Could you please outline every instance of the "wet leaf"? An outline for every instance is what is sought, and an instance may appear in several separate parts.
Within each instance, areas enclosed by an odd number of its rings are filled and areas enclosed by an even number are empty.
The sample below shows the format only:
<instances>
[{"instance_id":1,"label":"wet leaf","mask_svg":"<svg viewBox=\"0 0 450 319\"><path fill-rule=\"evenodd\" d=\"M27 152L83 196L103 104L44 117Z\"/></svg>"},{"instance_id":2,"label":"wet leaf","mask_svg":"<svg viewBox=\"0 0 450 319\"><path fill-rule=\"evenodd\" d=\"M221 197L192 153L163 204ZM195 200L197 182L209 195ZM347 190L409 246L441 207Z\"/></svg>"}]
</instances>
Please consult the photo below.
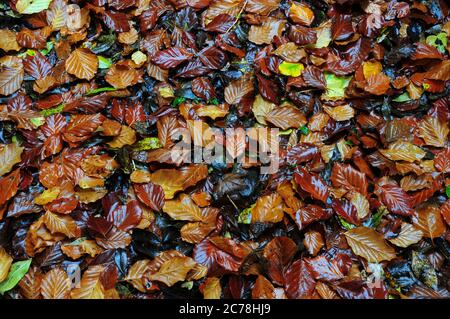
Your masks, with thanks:
<instances>
[{"instance_id":1,"label":"wet leaf","mask_svg":"<svg viewBox=\"0 0 450 319\"><path fill-rule=\"evenodd\" d=\"M384 260L391 260L396 257L395 250L387 244L384 240L382 235L374 230L363 226L348 230L348 231L344 233L348 243L352 250L355 254L364 258L369 262L380 262Z\"/></svg>"},{"instance_id":2,"label":"wet leaf","mask_svg":"<svg viewBox=\"0 0 450 319\"><path fill-rule=\"evenodd\" d=\"M32 261L32 258L27 260L14 262L11 266L7 277L4 281L0 282L0 294L4 294L5 292L9 291L14 288L25 275L28 271Z\"/></svg>"},{"instance_id":3,"label":"wet leaf","mask_svg":"<svg viewBox=\"0 0 450 319\"><path fill-rule=\"evenodd\" d=\"M66 61L65 65L67 72L76 76L77 78L82 79L91 80L96 74L99 62L96 56L88 49L78 49L73 51L69 57Z\"/></svg>"},{"instance_id":4,"label":"wet leaf","mask_svg":"<svg viewBox=\"0 0 450 319\"><path fill-rule=\"evenodd\" d=\"M59 268L54 268L45 274L42 280L41 287L41 292L44 299L68 299L70 295L71 287L71 282L65 271Z\"/></svg>"}]
</instances>

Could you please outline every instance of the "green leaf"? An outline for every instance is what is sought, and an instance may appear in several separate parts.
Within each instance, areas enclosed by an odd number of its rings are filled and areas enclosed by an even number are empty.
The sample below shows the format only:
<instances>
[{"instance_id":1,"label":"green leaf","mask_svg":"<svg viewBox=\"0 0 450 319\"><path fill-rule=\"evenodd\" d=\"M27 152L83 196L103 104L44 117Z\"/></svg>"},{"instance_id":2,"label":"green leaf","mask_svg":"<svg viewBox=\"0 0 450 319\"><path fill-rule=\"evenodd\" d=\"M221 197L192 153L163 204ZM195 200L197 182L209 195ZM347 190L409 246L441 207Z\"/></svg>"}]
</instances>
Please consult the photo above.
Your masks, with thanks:
<instances>
[{"instance_id":1,"label":"green leaf","mask_svg":"<svg viewBox=\"0 0 450 319\"><path fill-rule=\"evenodd\" d=\"M449 199L450 197L450 185L446 186L446 194Z\"/></svg>"},{"instance_id":2,"label":"green leaf","mask_svg":"<svg viewBox=\"0 0 450 319\"><path fill-rule=\"evenodd\" d=\"M30 121L35 128L37 128L44 124L45 122L45 118L43 117L38 117L30 119Z\"/></svg>"},{"instance_id":3,"label":"green leaf","mask_svg":"<svg viewBox=\"0 0 450 319\"><path fill-rule=\"evenodd\" d=\"M52 0L18 0L16 4L16 8L19 13L24 14L31 14L38 13L47 9Z\"/></svg>"},{"instance_id":4,"label":"green leaf","mask_svg":"<svg viewBox=\"0 0 450 319\"><path fill-rule=\"evenodd\" d=\"M99 66L97 66L101 69L109 69L112 65L113 64L111 58L107 58L102 56L98 56Z\"/></svg>"},{"instance_id":5,"label":"green leaf","mask_svg":"<svg viewBox=\"0 0 450 319\"><path fill-rule=\"evenodd\" d=\"M0 294L3 294L8 291L14 288L23 277L28 271L30 267L32 260L33 259L27 259L29 260L15 262L11 266L11 268L7 278L2 282L0 284Z\"/></svg>"},{"instance_id":6,"label":"green leaf","mask_svg":"<svg viewBox=\"0 0 450 319\"><path fill-rule=\"evenodd\" d=\"M34 56L36 55L36 51L32 49L28 49L25 51L26 55L30 56Z\"/></svg>"},{"instance_id":7,"label":"green leaf","mask_svg":"<svg viewBox=\"0 0 450 319\"><path fill-rule=\"evenodd\" d=\"M161 148L162 146L158 138L156 137L149 137L141 140L136 143L135 144L133 148L138 151L152 150L155 149Z\"/></svg>"},{"instance_id":8,"label":"green leaf","mask_svg":"<svg viewBox=\"0 0 450 319\"><path fill-rule=\"evenodd\" d=\"M183 288L187 288L185 289L191 290L193 287L194 282L192 281L188 281L181 284L182 289Z\"/></svg>"},{"instance_id":9,"label":"green leaf","mask_svg":"<svg viewBox=\"0 0 450 319\"><path fill-rule=\"evenodd\" d=\"M308 135L310 132L309 128L305 125L303 125L303 126L299 128L300 133L304 135Z\"/></svg>"},{"instance_id":10,"label":"green leaf","mask_svg":"<svg viewBox=\"0 0 450 319\"><path fill-rule=\"evenodd\" d=\"M304 65L300 63L292 63L284 61L279 65L279 70L282 75L296 77L300 76L302 72L304 69Z\"/></svg>"},{"instance_id":11,"label":"green leaf","mask_svg":"<svg viewBox=\"0 0 450 319\"><path fill-rule=\"evenodd\" d=\"M394 102L402 103L408 101L412 100L411 99L408 92L404 92L403 94L399 95L392 100Z\"/></svg>"},{"instance_id":12,"label":"green leaf","mask_svg":"<svg viewBox=\"0 0 450 319\"><path fill-rule=\"evenodd\" d=\"M91 90L86 93L86 95L95 95L100 93L112 91L116 91L117 89L113 87L102 87L104 88L99 88Z\"/></svg>"},{"instance_id":13,"label":"green leaf","mask_svg":"<svg viewBox=\"0 0 450 319\"><path fill-rule=\"evenodd\" d=\"M281 131L277 134L278 136L289 135L291 134L293 130L291 129L287 129L289 130Z\"/></svg>"},{"instance_id":14,"label":"green leaf","mask_svg":"<svg viewBox=\"0 0 450 319\"><path fill-rule=\"evenodd\" d=\"M250 224L251 222L252 217L251 212L252 208L256 205L254 204L249 207L245 209L239 214L238 219L238 223L245 224Z\"/></svg>"},{"instance_id":15,"label":"green leaf","mask_svg":"<svg viewBox=\"0 0 450 319\"><path fill-rule=\"evenodd\" d=\"M172 102L172 106L175 107L176 107L182 103L186 100L184 97L176 97Z\"/></svg>"},{"instance_id":16,"label":"green leaf","mask_svg":"<svg viewBox=\"0 0 450 319\"><path fill-rule=\"evenodd\" d=\"M332 73L327 72L325 73L326 85L326 93L324 94L324 98L327 99L340 99L345 97L345 90L348 86L352 78L351 76L336 76L336 75Z\"/></svg>"},{"instance_id":17,"label":"green leaf","mask_svg":"<svg viewBox=\"0 0 450 319\"><path fill-rule=\"evenodd\" d=\"M383 206L378 209L377 213L373 214L370 218L363 223L363 225L367 227L374 228L378 227L381 222L382 217L386 214L388 213L388 212L384 206Z\"/></svg>"},{"instance_id":18,"label":"green leaf","mask_svg":"<svg viewBox=\"0 0 450 319\"><path fill-rule=\"evenodd\" d=\"M437 35L431 35L426 38L426 43L436 48L440 53L445 54L447 45L448 45L447 34L448 33L442 32Z\"/></svg>"},{"instance_id":19,"label":"green leaf","mask_svg":"<svg viewBox=\"0 0 450 319\"><path fill-rule=\"evenodd\" d=\"M57 114L62 112L64 108L64 104L60 104L60 105L53 108L43 110L39 113L43 116L46 117L56 114Z\"/></svg>"},{"instance_id":20,"label":"green leaf","mask_svg":"<svg viewBox=\"0 0 450 319\"><path fill-rule=\"evenodd\" d=\"M337 216L338 221L341 226L347 230L348 230L352 229L356 227L355 225L348 222L344 219L339 216Z\"/></svg>"},{"instance_id":21,"label":"green leaf","mask_svg":"<svg viewBox=\"0 0 450 319\"><path fill-rule=\"evenodd\" d=\"M219 105L219 102L217 98L212 98L209 102L209 104L215 105Z\"/></svg>"},{"instance_id":22,"label":"green leaf","mask_svg":"<svg viewBox=\"0 0 450 319\"><path fill-rule=\"evenodd\" d=\"M46 43L46 48L41 50L40 52L44 55L45 55L49 54L52 49L53 49L54 45L52 41L50 41Z\"/></svg>"}]
</instances>

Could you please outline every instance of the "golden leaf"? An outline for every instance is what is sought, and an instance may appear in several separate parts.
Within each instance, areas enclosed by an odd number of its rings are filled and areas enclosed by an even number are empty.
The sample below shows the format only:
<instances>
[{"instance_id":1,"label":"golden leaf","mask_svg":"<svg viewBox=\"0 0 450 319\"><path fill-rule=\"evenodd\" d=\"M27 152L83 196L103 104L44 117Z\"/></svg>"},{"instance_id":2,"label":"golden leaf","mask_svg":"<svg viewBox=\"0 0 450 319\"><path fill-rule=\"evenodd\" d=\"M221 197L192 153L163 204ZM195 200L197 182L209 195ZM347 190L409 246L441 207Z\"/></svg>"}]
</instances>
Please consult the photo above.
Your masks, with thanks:
<instances>
[{"instance_id":1,"label":"golden leaf","mask_svg":"<svg viewBox=\"0 0 450 319\"><path fill-rule=\"evenodd\" d=\"M4 145L0 145L0 176L4 176L3 175L10 172L15 164L20 162L21 160L21 155L25 147L21 147L16 144L17 143L12 143L10 144Z\"/></svg>"},{"instance_id":2,"label":"golden leaf","mask_svg":"<svg viewBox=\"0 0 450 319\"><path fill-rule=\"evenodd\" d=\"M204 299L221 299L222 289L220 282L220 279L216 277L208 277L202 285Z\"/></svg>"},{"instance_id":3,"label":"golden leaf","mask_svg":"<svg viewBox=\"0 0 450 319\"><path fill-rule=\"evenodd\" d=\"M375 263L376 262L380 262L384 260L391 260L396 257L395 250L384 241L383 235L368 227L361 226L347 231L344 234L350 247L355 254L364 258L369 262Z\"/></svg>"},{"instance_id":4,"label":"golden leaf","mask_svg":"<svg viewBox=\"0 0 450 319\"><path fill-rule=\"evenodd\" d=\"M401 230L397 237L388 240L391 242L391 243L399 247L405 248L420 241L421 240L423 236L423 232L422 231L417 229L412 225L408 223L404 222L402 222L401 226Z\"/></svg>"},{"instance_id":5,"label":"golden leaf","mask_svg":"<svg viewBox=\"0 0 450 319\"><path fill-rule=\"evenodd\" d=\"M105 290L100 280L101 276L105 269L104 265L96 265L88 268L84 273L81 280L79 288L76 288L71 291L71 299L105 299Z\"/></svg>"},{"instance_id":6,"label":"golden leaf","mask_svg":"<svg viewBox=\"0 0 450 319\"><path fill-rule=\"evenodd\" d=\"M94 257L104 251L100 246L98 246L94 240L88 240L84 238L81 238L73 242L61 245L61 251L66 255L75 260L86 254L92 257Z\"/></svg>"},{"instance_id":7,"label":"golden leaf","mask_svg":"<svg viewBox=\"0 0 450 319\"><path fill-rule=\"evenodd\" d=\"M178 200L172 200L166 201L162 210L166 213L172 218L176 220L195 221L202 221L202 211L187 194L181 194Z\"/></svg>"},{"instance_id":8,"label":"golden leaf","mask_svg":"<svg viewBox=\"0 0 450 319\"><path fill-rule=\"evenodd\" d=\"M438 117L434 117L428 116L419 123L419 131L420 135L424 140L427 145L438 147L444 147L447 141L447 137L449 133L448 123L441 122Z\"/></svg>"},{"instance_id":9,"label":"golden leaf","mask_svg":"<svg viewBox=\"0 0 450 319\"><path fill-rule=\"evenodd\" d=\"M336 121L345 121L350 119L353 118L355 113L353 108L351 107L347 104L343 105L337 106L336 107L332 107L325 105L323 107L324 111L332 118Z\"/></svg>"},{"instance_id":10,"label":"golden leaf","mask_svg":"<svg viewBox=\"0 0 450 319\"><path fill-rule=\"evenodd\" d=\"M71 286L71 282L65 271L60 268L54 268L46 273L43 278L41 285L41 293L44 299L68 299L70 296Z\"/></svg>"},{"instance_id":11,"label":"golden leaf","mask_svg":"<svg viewBox=\"0 0 450 319\"><path fill-rule=\"evenodd\" d=\"M289 18L296 23L306 26L310 26L312 23L314 19L314 12L307 6L305 4L293 2L290 8L289 13Z\"/></svg>"},{"instance_id":12,"label":"golden leaf","mask_svg":"<svg viewBox=\"0 0 450 319\"><path fill-rule=\"evenodd\" d=\"M9 255L3 247L0 247L0 282L4 281L8 276L11 264L12 264L13 258L10 256Z\"/></svg>"},{"instance_id":13,"label":"golden leaf","mask_svg":"<svg viewBox=\"0 0 450 319\"><path fill-rule=\"evenodd\" d=\"M78 237L81 235L81 231L74 220L70 216L66 215L62 215L56 214L48 211L43 215L43 220L46 226L52 234L59 233L63 234L70 238Z\"/></svg>"},{"instance_id":14,"label":"golden leaf","mask_svg":"<svg viewBox=\"0 0 450 319\"><path fill-rule=\"evenodd\" d=\"M113 140L107 143L110 147L115 148L121 148L126 145L131 145L135 143L136 141L136 134L135 130L128 126L122 124L122 128L119 135L114 137Z\"/></svg>"},{"instance_id":15,"label":"golden leaf","mask_svg":"<svg viewBox=\"0 0 450 319\"><path fill-rule=\"evenodd\" d=\"M272 194L260 197L256 202L254 207L251 210L251 219L252 223L257 222L270 222L275 223L279 222L283 219L284 213L283 215L283 210L282 197L277 193L272 193Z\"/></svg>"},{"instance_id":16,"label":"golden leaf","mask_svg":"<svg viewBox=\"0 0 450 319\"><path fill-rule=\"evenodd\" d=\"M91 80L95 75L97 71L99 62L97 56L88 49L84 48L80 48L73 51L65 63L66 71L71 74L76 76L77 78L82 79Z\"/></svg>"},{"instance_id":17,"label":"golden leaf","mask_svg":"<svg viewBox=\"0 0 450 319\"><path fill-rule=\"evenodd\" d=\"M269 17L271 18L266 18L260 26L255 25L251 25L248 35L248 40L258 45L265 44L271 44L272 40L275 36L281 36L282 33L285 26L285 21L278 19Z\"/></svg>"},{"instance_id":18,"label":"golden leaf","mask_svg":"<svg viewBox=\"0 0 450 319\"><path fill-rule=\"evenodd\" d=\"M443 220L439 207L432 205L426 205L417 209L417 216L414 216L413 221L414 226L418 229L422 231L425 237L433 239L441 236L445 233L446 229L446 225Z\"/></svg>"},{"instance_id":19,"label":"golden leaf","mask_svg":"<svg viewBox=\"0 0 450 319\"><path fill-rule=\"evenodd\" d=\"M184 281L189 271L195 267L196 263L192 258L184 256L176 256L166 261L162 264L160 269L155 273L149 275L148 279L159 281L164 283L169 287L180 281Z\"/></svg>"},{"instance_id":20,"label":"golden leaf","mask_svg":"<svg viewBox=\"0 0 450 319\"><path fill-rule=\"evenodd\" d=\"M412 162L421 160L426 154L421 148L409 142L406 142L401 140L397 140L389 145L388 149L383 149L379 150L381 154L391 160L396 161L401 161L399 160L406 161L412 163Z\"/></svg>"},{"instance_id":21,"label":"golden leaf","mask_svg":"<svg viewBox=\"0 0 450 319\"><path fill-rule=\"evenodd\" d=\"M139 260L136 262L131 266L127 275L124 279L125 280L132 284L134 288L142 292L146 292L146 290L142 279L144 275L148 270L148 266L150 262L150 260L145 259L143 260Z\"/></svg>"}]
</instances>

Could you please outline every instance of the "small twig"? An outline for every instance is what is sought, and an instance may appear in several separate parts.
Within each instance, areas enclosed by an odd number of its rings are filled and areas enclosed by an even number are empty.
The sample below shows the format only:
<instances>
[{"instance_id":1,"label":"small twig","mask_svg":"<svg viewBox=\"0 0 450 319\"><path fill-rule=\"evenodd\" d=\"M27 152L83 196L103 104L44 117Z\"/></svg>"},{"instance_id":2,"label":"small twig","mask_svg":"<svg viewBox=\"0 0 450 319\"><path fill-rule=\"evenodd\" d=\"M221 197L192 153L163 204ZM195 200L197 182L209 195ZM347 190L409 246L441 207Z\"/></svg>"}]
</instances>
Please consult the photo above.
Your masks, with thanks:
<instances>
[{"instance_id":1,"label":"small twig","mask_svg":"<svg viewBox=\"0 0 450 319\"><path fill-rule=\"evenodd\" d=\"M232 204L235 208L238 213L239 211L239 209L232 199L231 199L229 195L227 193L227 197Z\"/></svg>"},{"instance_id":2,"label":"small twig","mask_svg":"<svg viewBox=\"0 0 450 319\"><path fill-rule=\"evenodd\" d=\"M225 33L226 34L234 27L239 20L240 16L244 10L248 2L248 0L245 0L245 2L241 9L237 15L236 19L233 24L229 27Z\"/></svg>"}]
</instances>

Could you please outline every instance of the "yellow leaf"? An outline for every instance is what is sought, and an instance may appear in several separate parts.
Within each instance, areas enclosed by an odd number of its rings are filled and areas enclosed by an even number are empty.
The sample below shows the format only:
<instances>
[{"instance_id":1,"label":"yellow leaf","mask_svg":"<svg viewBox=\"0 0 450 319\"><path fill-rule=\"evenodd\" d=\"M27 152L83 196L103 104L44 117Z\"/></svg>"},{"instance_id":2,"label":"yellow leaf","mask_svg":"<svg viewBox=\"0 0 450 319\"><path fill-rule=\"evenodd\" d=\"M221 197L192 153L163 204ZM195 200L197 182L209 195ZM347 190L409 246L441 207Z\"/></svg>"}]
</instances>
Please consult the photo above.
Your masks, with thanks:
<instances>
[{"instance_id":1,"label":"yellow leaf","mask_svg":"<svg viewBox=\"0 0 450 319\"><path fill-rule=\"evenodd\" d=\"M115 148L121 148L126 145L131 145L135 143L136 141L136 134L135 130L128 126L122 124L122 128L119 135L114 137L113 140L107 143L110 147Z\"/></svg>"},{"instance_id":2,"label":"yellow leaf","mask_svg":"<svg viewBox=\"0 0 450 319\"><path fill-rule=\"evenodd\" d=\"M53 201L57 198L60 193L60 188L58 187L53 187L53 188L45 190L39 195L34 199L34 202L39 205L44 205Z\"/></svg>"},{"instance_id":3,"label":"yellow leaf","mask_svg":"<svg viewBox=\"0 0 450 319\"><path fill-rule=\"evenodd\" d=\"M203 291L204 299L221 299L222 289L220 282L220 279L216 277L208 277L203 284Z\"/></svg>"},{"instance_id":4,"label":"yellow leaf","mask_svg":"<svg viewBox=\"0 0 450 319\"><path fill-rule=\"evenodd\" d=\"M25 147L21 147L16 144L17 143L12 143L10 144L4 145L0 145L0 176L4 176L3 175L10 172L15 164L20 162L21 160L21 155Z\"/></svg>"},{"instance_id":5,"label":"yellow leaf","mask_svg":"<svg viewBox=\"0 0 450 319\"><path fill-rule=\"evenodd\" d=\"M381 149L380 152L381 154L391 160L396 161L406 161L412 163L412 162L421 160L426 154L422 149L409 142L399 140L390 144L388 149Z\"/></svg>"},{"instance_id":6,"label":"yellow leaf","mask_svg":"<svg viewBox=\"0 0 450 319\"><path fill-rule=\"evenodd\" d=\"M172 218L176 220L195 221L202 221L202 214L201 210L188 195L184 194L180 194L179 200L172 200L166 201L162 210L166 213Z\"/></svg>"},{"instance_id":7,"label":"yellow leaf","mask_svg":"<svg viewBox=\"0 0 450 319\"><path fill-rule=\"evenodd\" d=\"M382 64L378 61L373 62L367 61L363 63L363 73L366 80L367 80L371 77L369 76L380 74L382 71Z\"/></svg>"},{"instance_id":8,"label":"yellow leaf","mask_svg":"<svg viewBox=\"0 0 450 319\"><path fill-rule=\"evenodd\" d=\"M284 61L279 65L279 70L282 75L284 75L294 77L299 77L304 69L304 65L301 63L292 63Z\"/></svg>"},{"instance_id":9,"label":"yellow leaf","mask_svg":"<svg viewBox=\"0 0 450 319\"><path fill-rule=\"evenodd\" d=\"M0 282L4 281L8 276L9 272L13 259L6 251L3 247L0 247Z\"/></svg>"},{"instance_id":10,"label":"yellow leaf","mask_svg":"<svg viewBox=\"0 0 450 319\"><path fill-rule=\"evenodd\" d=\"M402 222L401 226L401 230L397 237L394 238L389 240L391 243L399 247L405 248L413 244L417 243L422 239L423 235L422 231L418 229L417 229L412 225L408 223L404 222Z\"/></svg>"},{"instance_id":11,"label":"yellow leaf","mask_svg":"<svg viewBox=\"0 0 450 319\"><path fill-rule=\"evenodd\" d=\"M44 299L68 299L70 295L71 287L71 282L67 275L65 271L59 268L55 268L46 273L42 281L41 288L41 293Z\"/></svg>"},{"instance_id":12,"label":"yellow leaf","mask_svg":"<svg viewBox=\"0 0 450 319\"><path fill-rule=\"evenodd\" d=\"M290 6L289 15L290 19L291 19L296 23L306 26L310 26L314 19L314 12L307 6L305 4L293 2L291 8Z\"/></svg>"},{"instance_id":13,"label":"yellow leaf","mask_svg":"<svg viewBox=\"0 0 450 319\"><path fill-rule=\"evenodd\" d=\"M180 281L184 281L187 275L191 269L193 269L196 263L192 258L184 256L176 256L164 262L159 270L155 273L150 275L148 279L159 281L164 283L169 287Z\"/></svg>"}]
</instances>

